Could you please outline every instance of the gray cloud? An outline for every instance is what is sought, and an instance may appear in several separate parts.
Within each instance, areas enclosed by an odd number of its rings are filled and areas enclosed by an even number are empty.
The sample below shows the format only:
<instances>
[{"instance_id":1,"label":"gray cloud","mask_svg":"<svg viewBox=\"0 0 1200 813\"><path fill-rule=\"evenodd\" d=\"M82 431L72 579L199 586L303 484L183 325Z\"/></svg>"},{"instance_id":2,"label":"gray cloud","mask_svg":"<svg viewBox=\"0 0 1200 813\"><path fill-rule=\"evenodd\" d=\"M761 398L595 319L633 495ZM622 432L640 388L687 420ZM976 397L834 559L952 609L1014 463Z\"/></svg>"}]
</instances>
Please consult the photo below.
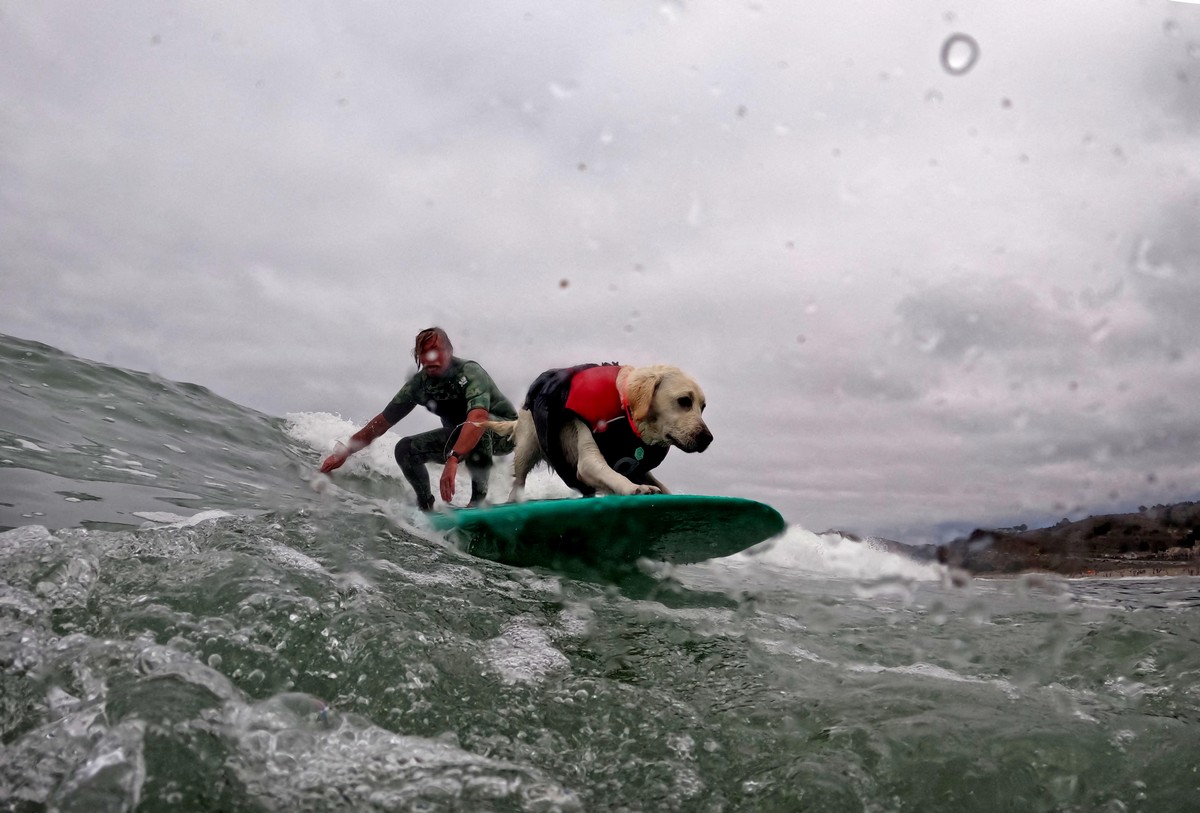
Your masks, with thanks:
<instances>
[{"instance_id":1,"label":"gray cloud","mask_svg":"<svg viewBox=\"0 0 1200 813\"><path fill-rule=\"evenodd\" d=\"M412 369L407 350L417 328L443 323L464 355L481 359L514 399L541 369L588 360L679 363L705 382L718 441L705 456L670 459L668 475L686 490L763 496L807 527L934 535L953 522L989 522L1185 493L1194 472L1190 393L1196 381L1197 236L1194 155L1200 24L1186 8L1026 4L955 10L924 2L891 9L872 3L606 6L534 2L486 9L375 5L129 3L113 9L68 2L6 7L0 25L0 259L0 330L48 342L71 352L198 383L268 413L328 409L362 421L378 411ZM980 60L965 77L946 74L937 58L945 36L963 29L981 44Z\"/></svg>"}]
</instances>

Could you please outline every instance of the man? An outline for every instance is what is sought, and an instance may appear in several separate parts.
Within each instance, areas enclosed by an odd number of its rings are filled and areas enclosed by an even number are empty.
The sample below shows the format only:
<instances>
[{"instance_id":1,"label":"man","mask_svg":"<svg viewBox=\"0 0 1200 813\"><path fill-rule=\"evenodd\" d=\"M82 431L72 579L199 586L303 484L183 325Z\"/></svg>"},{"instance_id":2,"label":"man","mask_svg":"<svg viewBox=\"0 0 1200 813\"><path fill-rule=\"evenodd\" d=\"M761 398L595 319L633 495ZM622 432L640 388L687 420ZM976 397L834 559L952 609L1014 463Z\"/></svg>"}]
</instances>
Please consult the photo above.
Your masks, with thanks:
<instances>
[{"instance_id":1,"label":"man","mask_svg":"<svg viewBox=\"0 0 1200 813\"><path fill-rule=\"evenodd\" d=\"M443 329L434 326L417 333L413 354L419 370L403 387L381 413L350 438L347 444L338 443L334 451L321 463L320 472L328 473L340 467L350 455L364 448L421 404L441 419L442 428L403 438L395 446L395 456L402 472L416 493L419 509L430 511L434 503L426 463L445 461L439 484L442 500L449 503L454 495L457 469L460 462L465 462L473 485L469 506L480 505L485 499L493 455L512 452L513 441L484 430L483 423L491 417L515 421L518 412L477 362L454 357L451 341Z\"/></svg>"}]
</instances>

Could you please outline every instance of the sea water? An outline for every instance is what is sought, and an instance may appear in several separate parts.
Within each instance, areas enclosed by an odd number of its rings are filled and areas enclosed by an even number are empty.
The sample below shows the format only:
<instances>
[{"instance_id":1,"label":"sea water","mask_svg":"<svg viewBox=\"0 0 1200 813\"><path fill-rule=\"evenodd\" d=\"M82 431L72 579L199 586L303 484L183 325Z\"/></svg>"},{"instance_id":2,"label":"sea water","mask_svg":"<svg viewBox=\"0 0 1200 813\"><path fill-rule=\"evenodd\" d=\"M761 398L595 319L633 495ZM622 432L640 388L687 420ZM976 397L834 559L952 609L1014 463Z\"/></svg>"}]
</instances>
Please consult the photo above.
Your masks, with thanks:
<instances>
[{"instance_id":1,"label":"sea water","mask_svg":"<svg viewBox=\"0 0 1200 813\"><path fill-rule=\"evenodd\" d=\"M719 811L1192 811L1200 805L1200 579L1065 580L1043 576L985 582L799 526L754 552L685 568L646 564L638 581L608 585L478 560L455 549L424 524L382 443L356 456L334 482L314 490L312 474L319 455L354 426L332 415L267 416L225 401L205 389L71 357L43 345L0 336L0 811L640 810Z\"/></svg>"}]
</instances>

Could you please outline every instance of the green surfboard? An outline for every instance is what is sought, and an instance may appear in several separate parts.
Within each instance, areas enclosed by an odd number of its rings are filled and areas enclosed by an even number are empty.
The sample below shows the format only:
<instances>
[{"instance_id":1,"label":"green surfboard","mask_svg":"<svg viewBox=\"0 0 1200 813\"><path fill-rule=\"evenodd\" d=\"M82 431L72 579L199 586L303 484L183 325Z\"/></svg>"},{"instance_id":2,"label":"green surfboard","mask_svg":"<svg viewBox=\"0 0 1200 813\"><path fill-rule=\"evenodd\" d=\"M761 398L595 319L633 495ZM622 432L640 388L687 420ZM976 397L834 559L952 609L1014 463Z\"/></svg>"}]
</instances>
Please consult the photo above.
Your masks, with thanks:
<instances>
[{"instance_id":1,"label":"green surfboard","mask_svg":"<svg viewBox=\"0 0 1200 813\"><path fill-rule=\"evenodd\" d=\"M479 557L516 566L558 566L567 561L606 566L634 563L641 558L678 564L694 563L734 554L785 531L785 521L774 508L749 499L713 496L681 495L640 495L533 501L473 509L461 509L429 515L435 529L447 532L462 548Z\"/></svg>"}]
</instances>

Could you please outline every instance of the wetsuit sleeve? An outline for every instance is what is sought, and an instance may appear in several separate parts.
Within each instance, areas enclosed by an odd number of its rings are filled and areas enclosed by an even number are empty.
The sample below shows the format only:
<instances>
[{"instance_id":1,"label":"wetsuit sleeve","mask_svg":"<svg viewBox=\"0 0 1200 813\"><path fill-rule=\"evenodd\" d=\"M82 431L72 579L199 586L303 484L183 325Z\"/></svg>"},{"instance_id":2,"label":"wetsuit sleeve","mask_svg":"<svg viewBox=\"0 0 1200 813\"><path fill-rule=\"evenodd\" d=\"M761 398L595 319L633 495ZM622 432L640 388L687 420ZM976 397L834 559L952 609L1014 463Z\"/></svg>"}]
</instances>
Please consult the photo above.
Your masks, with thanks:
<instances>
[{"instance_id":1,"label":"wetsuit sleeve","mask_svg":"<svg viewBox=\"0 0 1200 813\"><path fill-rule=\"evenodd\" d=\"M382 413L387 420L393 425L410 413L417 404L419 395L417 391L419 382L415 375L402 388L393 398L391 402L385 407Z\"/></svg>"},{"instance_id":2,"label":"wetsuit sleeve","mask_svg":"<svg viewBox=\"0 0 1200 813\"><path fill-rule=\"evenodd\" d=\"M490 412L492 404L491 392L494 386L490 377L482 367L474 362L466 362L463 367L463 374L467 380L464 391L467 412L479 408Z\"/></svg>"}]
</instances>

